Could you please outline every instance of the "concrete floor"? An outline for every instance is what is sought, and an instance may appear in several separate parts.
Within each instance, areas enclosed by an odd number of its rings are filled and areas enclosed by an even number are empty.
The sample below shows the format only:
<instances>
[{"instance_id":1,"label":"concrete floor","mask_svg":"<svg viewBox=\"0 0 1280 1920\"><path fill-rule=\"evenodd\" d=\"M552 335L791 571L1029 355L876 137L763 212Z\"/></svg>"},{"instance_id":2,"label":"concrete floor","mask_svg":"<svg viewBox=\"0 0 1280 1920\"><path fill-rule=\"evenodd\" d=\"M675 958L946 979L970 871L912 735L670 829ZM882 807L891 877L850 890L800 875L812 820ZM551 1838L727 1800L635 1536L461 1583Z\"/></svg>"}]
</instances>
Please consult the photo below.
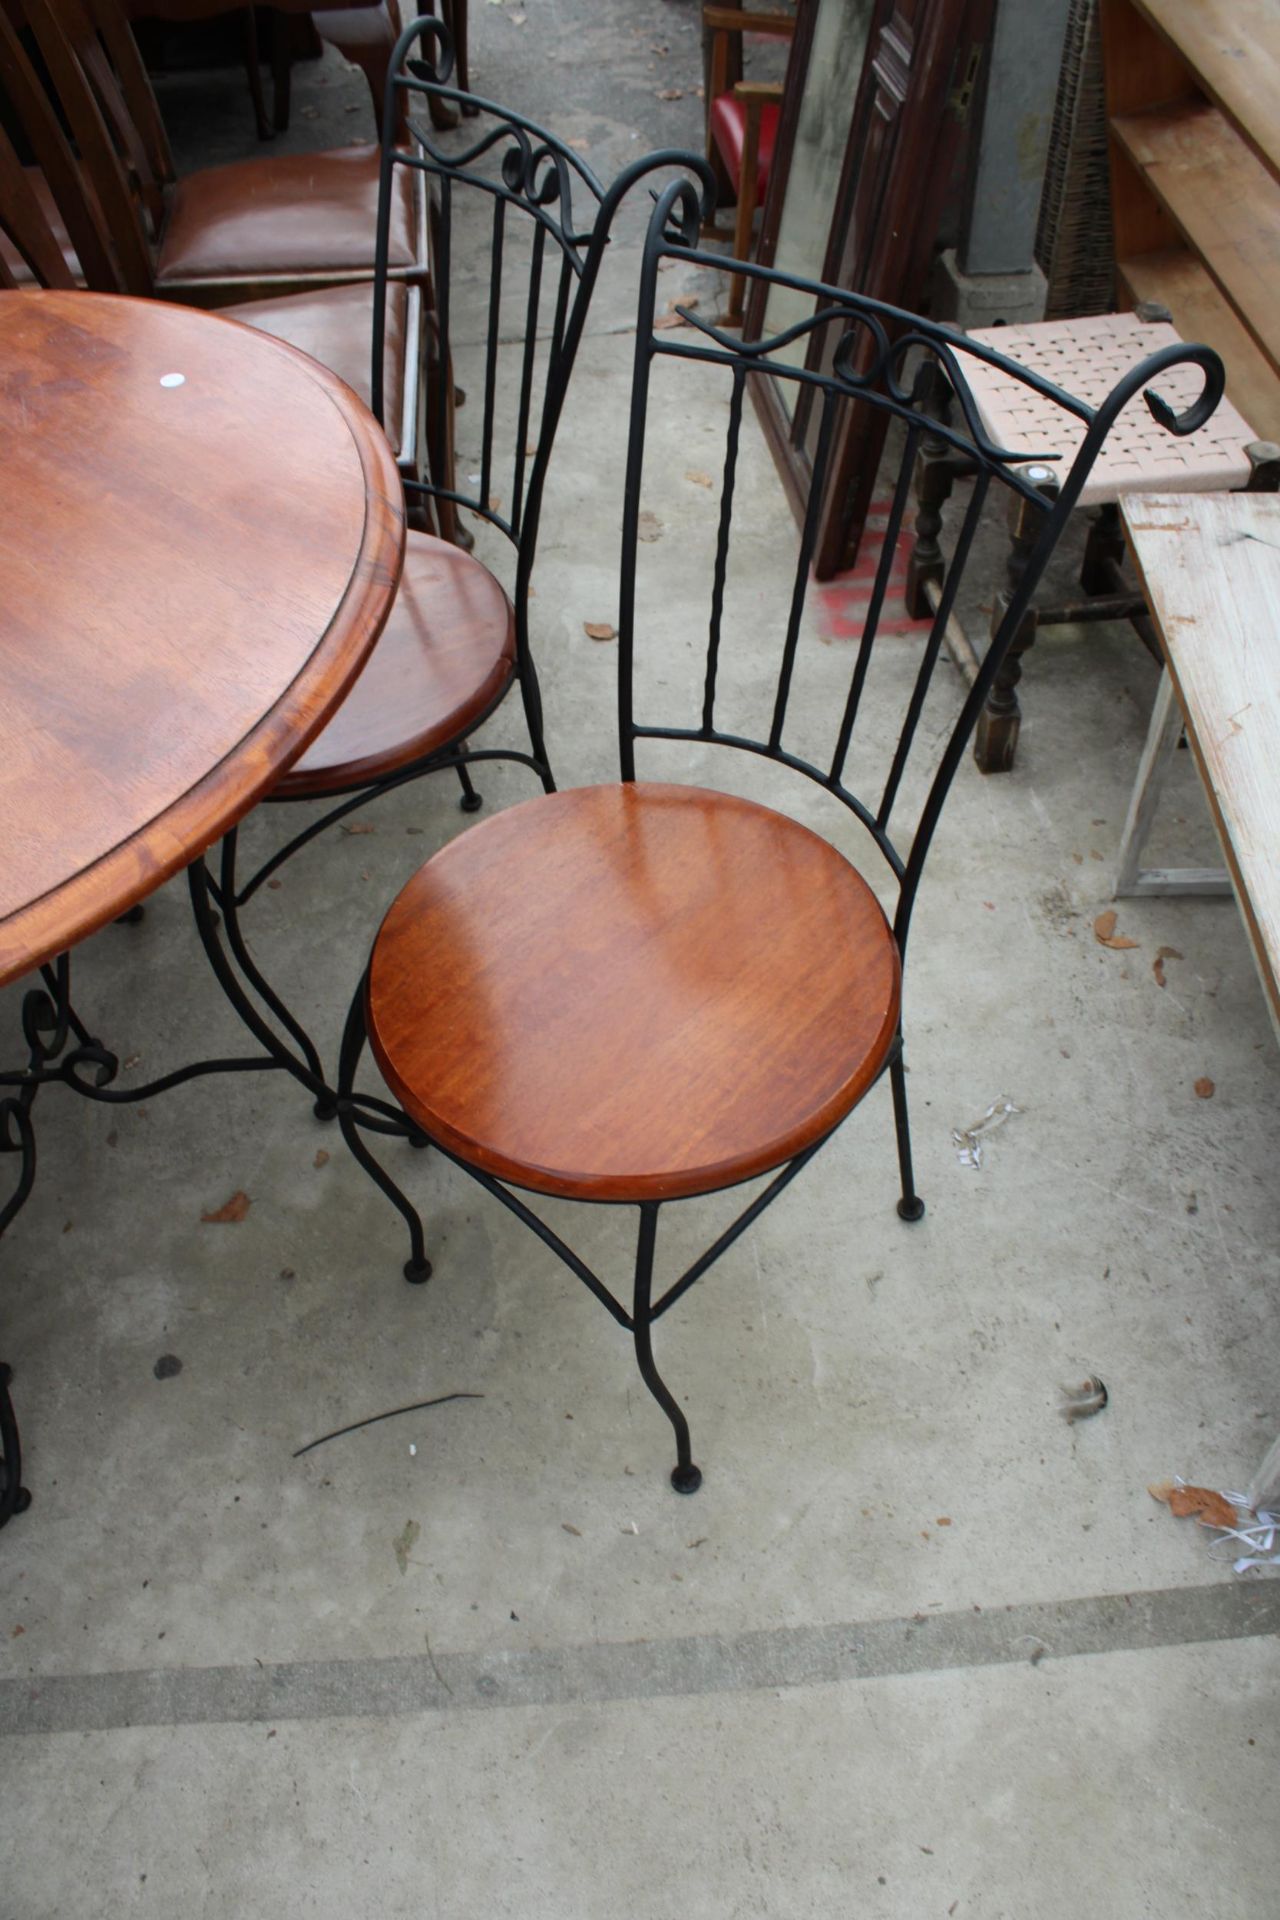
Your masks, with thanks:
<instances>
[{"instance_id":1,"label":"concrete floor","mask_svg":"<svg viewBox=\"0 0 1280 1920\"><path fill-rule=\"evenodd\" d=\"M687 1502L668 1488L669 1430L636 1377L627 1340L537 1241L437 1156L388 1155L426 1211L437 1275L425 1290L403 1284L399 1222L290 1082L216 1081L111 1113L53 1091L40 1099L40 1180L4 1246L3 1352L12 1361L34 1506L0 1537L4 1801L0 1917L115 1915L757 1916L1252 1919L1273 1911L1278 1588L1236 1578L1145 1492L1168 1474L1238 1488L1278 1430L1277 1051L1237 911L1228 900L1124 903L1125 952L1094 941L1155 678L1131 634L1047 635L1028 662L1021 761L1008 778L960 773L917 908L906 1010L922 1225L901 1225L885 1087L660 1328L658 1358L689 1411L705 1487ZM553 758L562 785L611 777L613 653L582 630L613 615L619 453L628 366L625 234L587 340L548 507L534 613ZM659 138L696 139L698 101L653 103L657 85L698 83L693 7L651 0L615 12L608 60L571 59L603 26L566 7L517 27L512 1L476 8L475 83L588 140L602 173ZM361 834L328 836L293 863L250 920L257 951L330 1047L381 910L426 853L466 824L444 779L382 802ZM139 1081L186 1057L242 1044L196 949L182 889L167 889L137 928L111 928L76 953L77 1000ZM715 503L685 478L716 425L718 401L694 396L657 424L647 645L656 681L679 682L698 635ZM742 508L753 531L736 589L744 705L794 557L794 531L763 443L750 421ZM297 77L294 140L349 133L363 83L329 60ZM807 611L802 702L816 728L850 652L820 595ZM848 834L777 774L653 752L646 770L726 782ZM1211 858L1211 830L1191 765L1179 765L1155 852ZM630 1218L582 1210L569 1221L588 1260L621 1280L630 1261ZM729 1215L723 1198L665 1213L659 1261L675 1271ZM1022 1109L967 1171L949 1135L1003 1093ZM1095 1370L1112 1394L1101 1417L1066 1426L1058 1387ZM450 1392L482 1395L391 1420L291 1458L329 1428ZM909 634L882 649L884 713L915 658ZM216 151L183 85L165 94L183 140ZM490 809L529 793L519 769L484 775ZM232 80L210 95L247 146L248 112ZM252 1201L240 1224L201 1223L237 1189ZM274 845L281 816L264 808L245 830L255 847ZM514 706L489 737L521 740ZM17 996L0 1005L17 1056Z\"/></svg>"}]
</instances>

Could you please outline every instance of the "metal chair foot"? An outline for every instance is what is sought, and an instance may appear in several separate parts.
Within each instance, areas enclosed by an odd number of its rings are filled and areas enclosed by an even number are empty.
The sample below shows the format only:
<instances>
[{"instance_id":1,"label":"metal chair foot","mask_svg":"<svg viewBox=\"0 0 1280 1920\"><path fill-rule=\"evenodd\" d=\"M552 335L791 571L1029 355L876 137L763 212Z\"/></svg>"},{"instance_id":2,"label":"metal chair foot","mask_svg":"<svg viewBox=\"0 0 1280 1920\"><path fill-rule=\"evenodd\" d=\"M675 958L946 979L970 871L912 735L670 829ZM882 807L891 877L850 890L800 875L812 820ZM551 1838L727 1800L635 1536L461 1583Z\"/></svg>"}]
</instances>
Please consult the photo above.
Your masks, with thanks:
<instances>
[{"instance_id":1,"label":"metal chair foot","mask_svg":"<svg viewBox=\"0 0 1280 1920\"><path fill-rule=\"evenodd\" d=\"M404 1278L419 1285L430 1277L432 1269L425 1250L425 1239L420 1216L375 1157L360 1135L353 1096L355 1075L367 1038L364 1019L364 1001L368 976L358 986L349 1011L340 1052L338 1090L338 1117L343 1137L354 1158L400 1213L409 1233L410 1255L403 1268Z\"/></svg>"},{"instance_id":2,"label":"metal chair foot","mask_svg":"<svg viewBox=\"0 0 1280 1920\"><path fill-rule=\"evenodd\" d=\"M463 813L473 813L479 811L483 805L483 798L475 789L470 778L468 768L464 762L458 762L457 769L462 795L459 804ZM467 743L463 742L464 751Z\"/></svg>"},{"instance_id":3,"label":"metal chair foot","mask_svg":"<svg viewBox=\"0 0 1280 1920\"><path fill-rule=\"evenodd\" d=\"M323 1122L330 1122L338 1117L338 1106L336 1098L327 1096L316 1100L313 1106L314 1117Z\"/></svg>"},{"instance_id":4,"label":"metal chair foot","mask_svg":"<svg viewBox=\"0 0 1280 1920\"><path fill-rule=\"evenodd\" d=\"M682 1495L691 1495L699 1489L702 1483L701 1470L693 1463L684 1466L678 1465L673 1469L670 1477L673 1488Z\"/></svg>"},{"instance_id":5,"label":"metal chair foot","mask_svg":"<svg viewBox=\"0 0 1280 1920\"><path fill-rule=\"evenodd\" d=\"M924 1215L926 1210L924 1200L917 1195L913 1195L909 1198L903 1197L897 1203L897 1211L900 1218L905 1222L912 1223L919 1221Z\"/></svg>"}]
</instances>

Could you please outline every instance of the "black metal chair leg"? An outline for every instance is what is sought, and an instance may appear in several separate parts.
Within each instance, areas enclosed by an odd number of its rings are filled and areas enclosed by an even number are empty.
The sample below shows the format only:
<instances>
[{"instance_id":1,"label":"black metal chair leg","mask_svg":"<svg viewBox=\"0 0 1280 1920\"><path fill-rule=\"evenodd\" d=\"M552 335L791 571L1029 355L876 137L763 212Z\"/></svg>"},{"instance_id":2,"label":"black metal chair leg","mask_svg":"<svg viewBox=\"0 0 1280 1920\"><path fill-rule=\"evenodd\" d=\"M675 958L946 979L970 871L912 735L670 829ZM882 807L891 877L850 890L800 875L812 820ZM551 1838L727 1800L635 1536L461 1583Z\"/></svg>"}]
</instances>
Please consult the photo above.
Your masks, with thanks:
<instances>
[{"instance_id":1,"label":"black metal chair leg","mask_svg":"<svg viewBox=\"0 0 1280 1920\"><path fill-rule=\"evenodd\" d=\"M0 1363L0 1528L13 1517L27 1510L31 1503L31 1493L21 1485L21 1452L18 1428L9 1393L11 1370L7 1364Z\"/></svg>"},{"instance_id":2,"label":"black metal chair leg","mask_svg":"<svg viewBox=\"0 0 1280 1920\"><path fill-rule=\"evenodd\" d=\"M367 1040L364 1012L366 983L362 977L353 999L344 1030L339 1063L338 1088L338 1115L343 1137L353 1156L401 1214L409 1231L411 1254L403 1269L405 1279L416 1284L424 1284L432 1275L432 1265L425 1252L425 1236L420 1216L375 1158L360 1134L353 1098L355 1074ZM412 1144L420 1144L410 1134Z\"/></svg>"},{"instance_id":3,"label":"black metal chair leg","mask_svg":"<svg viewBox=\"0 0 1280 1920\"><path fill-rule=\"evenodd\" d=\"M462 790L462 798L459 804L462 811L470 813L480 810L483 805L483 800L472 784L466 764L458 761L456 768ZM465 752L467 743L463 741L461 750Z\"/></svg>"},{"instance_id":4,"label":"black metal chair leg","mask_svg":"<svg viewBox=\"0 0 1280 1920\"><path fill-rule=\"evenodd\" d=\"M250 954L239 923L236 870L237 830L233 828L223 839L219 878L219 897L221 901L224 933L240 971L263 1002L297 1043L309 1072L319 1082L326 1085L326 1077L318 1050L308 1033L260 971ZM316 1098L313 1110L317 1118L328 1121L337 1116L336 1098L327 1091Z\"/></svg>"},{"instance_id":5,"label":"black metal chair leg","mask_svg":"<svg viewBox=\"0 0 1280 1920\"><path fill-rule=\"evenodd\" d=\"M911 1150L904 1062L900 1051L890 1070L902 1194L897 1204L898 1215L906 1222L916 1222L924 1216L925 1204L915 1190Z\"/></svg>"},{"instance_id":6,"label":"black metal chair leg","mask_svg":"<svg viewBox=\"0 0 1280 1920\"><path fill-rule=\"evenodd\" d=\"M637 1361L646 1386L670 1419L675 1434L678 1459L671 1475L672 1486L683 1495L697 1492L702 1482L701 1470L692 1462L689 1430L687 1420L657 1371L653 1357L651 1341L651 1291L658 1208L658 1202L641 1204L633 1306L633 1331Z\"/></svg>"},{"instance_id":7,"label":"black metal chair leg","mask_svg":"<svg viewBox=\"0 0 1280 1920\"><path fill-rule=\"evenodd\" d=\"M533 758L537 762L545 792L556 792L556 785L550 767L543 731L541 693L532 659L527 653L518 674Z\"/></svg>"}]
</instances>

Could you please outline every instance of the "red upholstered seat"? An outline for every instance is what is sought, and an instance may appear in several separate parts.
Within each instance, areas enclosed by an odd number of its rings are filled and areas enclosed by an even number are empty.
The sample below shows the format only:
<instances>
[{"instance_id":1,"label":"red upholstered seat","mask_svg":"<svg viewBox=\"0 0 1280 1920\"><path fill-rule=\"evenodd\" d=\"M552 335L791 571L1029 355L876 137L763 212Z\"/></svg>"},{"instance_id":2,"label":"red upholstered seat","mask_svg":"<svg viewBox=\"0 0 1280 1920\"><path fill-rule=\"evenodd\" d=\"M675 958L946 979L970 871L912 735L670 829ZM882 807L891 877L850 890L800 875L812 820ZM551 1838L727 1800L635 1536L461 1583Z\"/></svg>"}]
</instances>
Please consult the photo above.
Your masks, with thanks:
<instances>
[{"instance_id":1,"label":"red upholstered seat","mask_svg":"<svg viewBox=\"0 0 1280 1920\"><path fill-rule=\"evenodd\" d=\"M711 103L708 119L710 134L732 180L740 180L745 135L746 105L731 94L722 94ZM775 143L780 113L780 105L767 102L762 106L757 157L757 203L764 200Z\"/></svg>"}]
</instances>

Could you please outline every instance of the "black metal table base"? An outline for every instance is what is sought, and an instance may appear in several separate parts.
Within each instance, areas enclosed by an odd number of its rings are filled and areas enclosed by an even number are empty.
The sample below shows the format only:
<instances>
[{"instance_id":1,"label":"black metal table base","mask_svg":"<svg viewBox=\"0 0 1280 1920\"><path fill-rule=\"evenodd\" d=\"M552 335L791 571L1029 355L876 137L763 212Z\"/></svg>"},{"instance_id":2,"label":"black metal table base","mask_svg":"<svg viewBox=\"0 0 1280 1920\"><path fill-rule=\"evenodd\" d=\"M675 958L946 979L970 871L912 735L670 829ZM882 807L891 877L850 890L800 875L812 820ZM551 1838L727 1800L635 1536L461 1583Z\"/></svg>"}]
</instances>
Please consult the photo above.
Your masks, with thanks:
<instances>
[{"instance_id":1,"label":"black metal table base","mask_svg":"<svg viewBox=\"0 0 1280 1920\"><path fill-rule=\"evenodd\" d=\"M32 1194L38 1164L33 1110L39 1090L58 1083L99 1104L137 1104L170 1089L212 1074L287 1070L310 1091L316 1111L332 1117L337 1106L313 1045L257 970L240 930L234 905L220 914L213 903L219 893L202 858L187 871L196 926L212 970L237 1013L264 1051L257 1055L199 1059L141 1085L116 1086L119 1058L85 1026L72 1004L70 955L64 954L39 969L40 984L29 988L22 999L21 1024L27 1052L26 1066L0 1073L0 1153L15 1156L19 1171L8 1199L0 1205L1 1237ZM0 1527L30 1504L30 1494L21 1485L21 1439L9 1391L10 1370L0 1367ZM234 875L235 833L221 844L223 875ZM284 1037L251 996L255 993L288 1037Z\"/></svg>"}]
</instances>

